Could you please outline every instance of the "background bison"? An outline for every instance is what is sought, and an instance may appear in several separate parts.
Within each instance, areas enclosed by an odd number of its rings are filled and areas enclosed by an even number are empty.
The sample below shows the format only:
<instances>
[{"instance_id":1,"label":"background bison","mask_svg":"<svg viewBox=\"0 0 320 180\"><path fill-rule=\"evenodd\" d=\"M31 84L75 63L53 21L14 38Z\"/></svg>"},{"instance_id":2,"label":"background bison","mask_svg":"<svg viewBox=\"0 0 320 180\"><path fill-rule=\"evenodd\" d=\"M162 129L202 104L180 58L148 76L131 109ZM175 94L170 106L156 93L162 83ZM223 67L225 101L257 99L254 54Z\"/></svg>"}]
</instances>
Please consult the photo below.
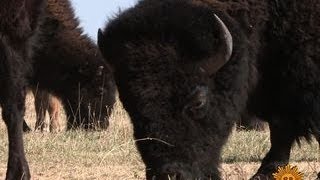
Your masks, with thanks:
<instances>
[{"instance_id":1,"label":"background bison","mask_svg":"<svg viewBox=\"0 0 320 180\"><path fill-rule=\"evenodd\" d=\"M150 140L136 142L146 167L146 179L166 179L170 178L183 179L220 179L220 174L218 170L221 150L229 135L234 122L245 111L269 122L272 148L263 160L260 168L253 179L270 179L277 167L288 163L291 147L295 140L299 141L303 136L309 140L312 135L319 138L320 134L320 82L319 78L320 42L318 35L320 31L320 1L311 0L301 1L296 0L286 1L249 0L233 1L198 0L145 0L111 20L104 30L99 32L98 43L105 57L115 67L115 77L121 101L130 115L134 128L134 135L137 140L149 137Z\"/></svg>"},{"instance_id":2,"label":"background bison","mask_svg":"<svg viewBox=\"0 0 320 180\"><path fill-rule=\"evenodd\" d=\"M38 89L44 102L50 96L44 93L52 93L60 99L66 112L68 118L67 129L81 127L86 129L97 128L95 127L106 128L108 125L108 117L115 100L115 85L109 65L105 63L95 43L91 41L89 37L85 35L79 26L79 22L76 18L69 0L48 0L44 22L40 25L41 35L40 41L41 47L36 47L33 68L34 66L34 74L30 81L34 89ZM42 115L40 114L37 125L41 124ZM43 109L39 113L44 113ZM48 106L46 103L42 105Z\"/></svg>"},{"instance_id":3,"label":"background bison","mask_svg":"<svg viewBox=\"0 0 320 180\"><path fill-rule=\"evenodd\" d=\"M30 174L27 162L25 157L24 150L22 132L23 119L25 108L25 100L27 84L27 77L31 74L32 64L31 60L32 50L32 44L36 42L38 31L38 24L40 20L45 1L41 0L2 0L0 8L0 87L0 104L2 108L2 117L8 129L9 147L9 155L7 169L6 179L30 179Z\"/></svg>"}]
</instances>

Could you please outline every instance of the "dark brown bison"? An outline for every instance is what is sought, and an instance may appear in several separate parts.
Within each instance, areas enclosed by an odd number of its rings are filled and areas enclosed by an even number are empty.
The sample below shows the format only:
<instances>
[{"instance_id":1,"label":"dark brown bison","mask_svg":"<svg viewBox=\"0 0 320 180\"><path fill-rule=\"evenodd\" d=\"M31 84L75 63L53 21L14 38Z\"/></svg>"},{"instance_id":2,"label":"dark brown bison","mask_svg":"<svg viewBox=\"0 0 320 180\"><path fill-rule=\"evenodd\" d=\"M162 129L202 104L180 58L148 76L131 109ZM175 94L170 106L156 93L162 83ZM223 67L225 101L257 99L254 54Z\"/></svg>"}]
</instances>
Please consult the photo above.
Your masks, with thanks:
<instances>
[{"instance_id":1,"label":"dark brown bison","mask_svg":"<svg viewBox=\"0 0 320 180\"><path fill-rule=\"evenodd\" d=\"M24 119L26 88L28 87L27 78L31 74L32 66L32 44L36 43L38 32L38 26L44 6L44 0L2 0L0 8L0 87L0 104L2 108L2 117L8 129L9 149L9 155L7 167L6 179L12 180L21 179L30 179L30 174L24 151L22 130L22 126Z\"/></svg>"},{"instance_id":2,"label":"dark brown bison","mask_svg":"<svg viewBox=\"0 0 320 180\"><path fill-rule=\"evenodd\" d=\"M34 75L30 79L31 85L41 91L45 91L58 97L61 101L68 117L67 129L76 128L80 127L85 129L100 128L106 128L108 125L108 118L115 100L115 85L110 67L103 59L96 44L86 35L85 35L80 27L78 19L75 16L69 0L48 0L44 22L40 27L41 33L40 42L41 46L35 47L34 68Z\"/></svg>"},{"instance_id":3,"label":"dark brown bison","mask_svg":"<svg viewBox=\"0 0 320 180\"><path fill-rule=\"evenodd\" d=\"M316 0L297 1L239 0L142 0L133 8L127 10L109 22L104 30L99 32L98 43L105 57L115 69L115 76L120 98L131 118L134 128L134 137L138 140L136 143L146 167L146 179L220 179L219 167L221 150L229 135L235 120L245 111L269 122L272 147L263 160L260 168L253 179L271 179L273 173L278 167L288 163L291 147L295 140L299 141L303 137L310 140L311 136L320 137L320 68L320 1Z\"/></svg>"}]
</instances>

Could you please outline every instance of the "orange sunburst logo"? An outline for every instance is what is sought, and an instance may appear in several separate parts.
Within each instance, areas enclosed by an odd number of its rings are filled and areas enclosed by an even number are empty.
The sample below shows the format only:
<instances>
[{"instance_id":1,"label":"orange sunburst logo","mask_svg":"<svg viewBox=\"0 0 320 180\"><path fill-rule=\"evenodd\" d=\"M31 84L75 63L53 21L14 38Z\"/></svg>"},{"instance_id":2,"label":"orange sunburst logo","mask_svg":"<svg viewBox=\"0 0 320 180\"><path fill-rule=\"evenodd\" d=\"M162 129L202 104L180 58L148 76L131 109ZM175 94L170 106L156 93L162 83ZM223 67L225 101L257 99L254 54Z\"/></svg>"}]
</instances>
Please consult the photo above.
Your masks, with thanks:
<instances>
[{"instance_id":1,"label":"orange sunburst logo","mask_svg":"<svg viewBox=\"0 0 320 180\"><path fill-rule=\"evenodd\" d=\"M303 176L304 175L300 172L299 172L297 167L295 166L291 167L290 165L286 165L285 167L278 167L278 171L275 173L273 173L273 178L274 176L275 180L302 180Z\"/></svg>"}]
</instances>

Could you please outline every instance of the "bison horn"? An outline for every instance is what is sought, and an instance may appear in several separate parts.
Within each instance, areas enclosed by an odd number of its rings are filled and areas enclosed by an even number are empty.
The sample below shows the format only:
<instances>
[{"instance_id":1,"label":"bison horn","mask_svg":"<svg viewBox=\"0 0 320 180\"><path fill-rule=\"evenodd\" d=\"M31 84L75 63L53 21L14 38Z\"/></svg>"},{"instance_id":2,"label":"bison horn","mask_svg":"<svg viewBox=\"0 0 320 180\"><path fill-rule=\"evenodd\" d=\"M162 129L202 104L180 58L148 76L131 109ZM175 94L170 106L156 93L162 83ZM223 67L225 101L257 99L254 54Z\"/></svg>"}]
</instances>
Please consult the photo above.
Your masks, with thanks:
<instances>
[{"instance_id":1,"label":"bison horn","mask_svg":"<svg viewBox=\"0 0 320 180\"><path fill-rule=\"evenodd\" d=\"M99 27L97 35L97 42L100 49L101 51L103 48L103 44L104 46L103 42L104 36L103 32Z\"/></svg>"},{"instance_id":2,"label":"bison horn","mask_svg":"<svg viewBox=\"0 0 320 180\"><path fill-rule=\"evenodd\" d=\"M218 25L221 39L220 41L220 45L214 56L209 58L202 62L201 63L200 67L201 69L206 71L209 75L211 75L215 73L228 62L232 54L233 48L233 41L231 33L221 19L215 14L214 15L215 19Z\"/></svg>"}]
</instances>

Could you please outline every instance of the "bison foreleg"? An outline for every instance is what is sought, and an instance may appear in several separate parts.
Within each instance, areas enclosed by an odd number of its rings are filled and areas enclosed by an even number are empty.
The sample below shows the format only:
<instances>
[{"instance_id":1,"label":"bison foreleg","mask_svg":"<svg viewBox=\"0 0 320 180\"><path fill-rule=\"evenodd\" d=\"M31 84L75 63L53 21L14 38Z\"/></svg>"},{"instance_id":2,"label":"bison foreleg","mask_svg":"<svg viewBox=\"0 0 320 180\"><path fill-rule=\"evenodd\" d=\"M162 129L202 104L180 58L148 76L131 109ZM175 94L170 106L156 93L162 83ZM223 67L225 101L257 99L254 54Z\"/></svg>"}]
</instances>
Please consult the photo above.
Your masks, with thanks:
<instances>
[{"instance_id":1,"label":"bison foreleg","mask_svg":"<svg viewBox=\"0 0 320 180\"><path fill-rule=\"evenodd\" d=\"M269 180L274 179L272 175L272 173L276 172L279 166L283 166L287 164L288 164L289 160L291 147L295 139L295 138L292 134L288 125L283 125L280 123L275 125L270 123L270 132L271 144L271 148L267 154L264 158L260 167L258 171L251 179L253 180L257 179L262 180Z\"/></svg>"},{"instance_id":2,"label":"bison foreleg","mask_svg":"<svg viewBox=\"0 0 320 180\"><path fill-rule=\"evenodd\" d=\"M25 101L26 91L20 83L8 82L5 87L6 87L6 92L2 94L1 103L3 109L2 111L2 115L8 130L9 148L9 154L7 170L6 179L14 180L21 179L25 180L30 179L30 174L28 165L25 156L24 152L23 139L23 125L24 117L23 119L25 108ZM13 88L13 84L18 85Z\"/></svg>"}]
</instances>

